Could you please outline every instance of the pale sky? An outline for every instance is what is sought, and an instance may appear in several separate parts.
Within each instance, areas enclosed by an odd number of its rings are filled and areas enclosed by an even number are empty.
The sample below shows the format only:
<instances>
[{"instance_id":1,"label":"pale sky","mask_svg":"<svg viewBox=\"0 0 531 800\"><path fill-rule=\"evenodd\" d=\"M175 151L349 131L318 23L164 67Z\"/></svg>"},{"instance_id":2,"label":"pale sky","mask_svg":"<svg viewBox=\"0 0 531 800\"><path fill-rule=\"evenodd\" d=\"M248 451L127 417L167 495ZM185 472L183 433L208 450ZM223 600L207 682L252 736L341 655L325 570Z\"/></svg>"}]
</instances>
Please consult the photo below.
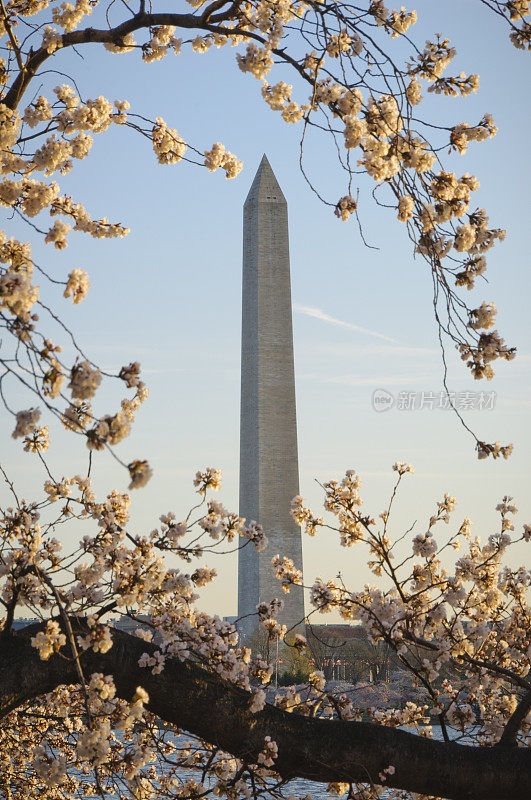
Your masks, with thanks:
<instances>
[{"instance_id":1,"label":"pale sky","mask_svg":"<svg viewBox=\"0 0 531 800\"><path fill-rule=\"evenodd\" d=\"M519 348L516 360L498 365L496 378L488 384L473 381L452 350L448 349L449 387L457 392L496 392L495 408L466 412L466 420L485 441L515 442L515 452L509 461L477 461L472 440L451 412L438 409L373 411L373 391L440 393L442 386L442 365L431 304L431 281L424 261L413 259L411 245L393 212L374 206L368 181L360 181L360 214L366 240L379 249L364 247L355 220L343 225L309 190L298 168L300 126L288 126L261 100L259 83L238 70L231 47L201 55L187 53L145 66L136 53L118 57L92 46L83 50L84 61L74 53L59 53L51 66L65 73L74 73L83 96L129 99L133 110L151 118L160 115L201 151L219 140L245 162L244 170L234 182L192 165L158 166L148 141L128 130L112 130L96 138L93 153L63 184L95 216L107 216L132 228L126 240L96 241L78 233L60 254L37 243L34 260L61 276L77 266L87 270L93 286L86 301L75 308L58 299L63 315L92 359L110 370L139 359L151 393L129 438L117 448L124 461L147 457L155 470L150 486L134 494L132 531L148 531L170 508L181 518L194 501L192 479L197 468L220 466L225 477L220 500L237 511L239 400L242 205L264 151L288 201L289 213L301 492L317 509L321 493L315 481L340 476L348 467L360 470L367 511L376 516L384 508L392 483L391 463L399 459L415 464L416 474L408 480L398 505L395 532L399 535L417 519L416 533L423 529L436 501L447 491L457 497L456 526L466 514L475 522L473 531L485 537L498 527L494 506L504 494L512 494L521 510L520 523L531 521L529 493L530 413L529 251L528 56L509 45L505 28L476 1L448 0L443 5L419 4L421 21L411 34L419 43L437 30L449 36L459 52L450 72L480 72L479 94L462 100L436 98L427 108L440 108L435 120L477 122L487 110L493 114L500 131L495 139L472 146L465 157L452 155L446 162L452 169L477 175L482 184L474 199L489 212L493 226L508 228L507 239L488 254L488 281L466 297L476 305L493 300L498 308L497 327L508 343ZM336 575L338 568L354 589L368 578L362 552L340 550L331 532L303 542L306 580ZM334 202L345 193L329 140L317 139L307 146L307 166L318 187ZM203 606L214 613L233 614L236 609L235 557L214 563L221 576L204 594ZM34 461L15 441L3 439L1 458L28 497L41 480ZM85 453L59 431L48 456L57 476L82 470ZM126 474L105 454L96 454L97 489L126 488ZM115 411L120 395L109 392L99 407L102 414ZM15 221L5 228L33 242L36 235ZM11 404L18 409L34 404L27 396L17 395ZM275 80L293 81L284 68L277 68ZM46 300L58 295L40 283ZM52 86L68 78L51 75Z\"/></svg>"}]
</instances>

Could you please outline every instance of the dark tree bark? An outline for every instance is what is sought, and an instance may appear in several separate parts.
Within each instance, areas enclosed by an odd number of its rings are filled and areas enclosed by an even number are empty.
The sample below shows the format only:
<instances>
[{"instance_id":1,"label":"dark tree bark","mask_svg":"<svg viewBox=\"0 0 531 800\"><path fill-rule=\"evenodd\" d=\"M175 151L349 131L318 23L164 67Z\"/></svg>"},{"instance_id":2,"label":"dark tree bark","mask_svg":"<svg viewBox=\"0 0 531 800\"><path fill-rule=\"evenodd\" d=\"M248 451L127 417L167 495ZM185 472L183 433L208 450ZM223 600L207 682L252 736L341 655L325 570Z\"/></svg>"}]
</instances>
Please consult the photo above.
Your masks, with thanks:
<instances>
[{"instance_id":1,"label":"dark tree bark","mask_svg":"<svg viewBox=\"0 0 531 800\"><path fill-rule=\"evenodd\" d=\"M279 753L274 769L284 778L298 777L320 782L339 781L378 782L378 773L392 764L396 772L385 781L391 787L458 800L527 800L531 783L531 752L526 748L476 747L430 740L402 731L374 724L310 718L284 711L269 705L256 715L249 712L250 698L248 693L229 684L192 662L167 661L162 674L153 676L149 669L139 668L138 661L142 653L155 651L155 646L115 629L113 646L106 654L87 652L81 658L85 673L99 672L112 675L120 698L130 699L138 685L144 687L150 698L148 709L164 720L201 737L247 762L255 762L267 735L277 742ZM78 683L74 662L62 653L42 662L29 640L44 626L31 625L0 644L0 716L64 683ZM85 632L84 622L72 620L74 630Z\"/></svg>"}]
</instances>

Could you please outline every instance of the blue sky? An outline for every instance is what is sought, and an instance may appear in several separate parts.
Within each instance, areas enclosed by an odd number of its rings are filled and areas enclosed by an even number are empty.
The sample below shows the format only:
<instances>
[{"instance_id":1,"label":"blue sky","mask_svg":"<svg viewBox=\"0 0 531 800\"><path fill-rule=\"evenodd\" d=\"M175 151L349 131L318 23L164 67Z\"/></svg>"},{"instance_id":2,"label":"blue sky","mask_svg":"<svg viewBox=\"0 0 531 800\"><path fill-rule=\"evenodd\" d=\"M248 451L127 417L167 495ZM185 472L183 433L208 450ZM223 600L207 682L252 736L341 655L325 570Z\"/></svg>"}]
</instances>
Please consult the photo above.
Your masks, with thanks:
<instances>
[{"instance_id":1,"label":"blue sky","mask_svg":"<svg viewBox=\"0 0 531 800\"><path fill-rule=\"evenodd\" d=\"M287 126L260 98L260 84L237 69L232 48L196 56L190 53L145 66L135 53L118 57L88 46L82 54L58 53L51 66L75 77L84 96L129 99L133 110L150 117L160 115L201 151L219 140L244 161L244 170L234 182L185 163L165 168L156 163L148 141L128 130L118 129L97 137L92 155L63 184L94 215L125 223L132 231L124 241L93 241L78 233L62 253L36 243L35 259L61 276L77 265L89 271L92 287L87 301L73 309L63 300L64 316L94 360L112 370L138 358L152 393L139 415L132 437L117 448L123 460L148 457L156 472L150 485L134 496L133 528L148 531L169 508L180 517L195 500L191 481L197 467L220 466L225 474L222 498L227 506L237 509L242 205L263 152L267 153L289 205L301 493L318 506L321 493L315 481L338 476L350 466L361 471L367 510L375 515L382 511L392 484L391 464L398 459L414 463L417 472L408 481L398 505L395 532L399 534L417 519L416 533L423 529L435 502L447 491L457 496L456 525L466 514L474 520L474 532L486 536L498 526L493 506L506 493L514 495L524 523L531 520L529 493L530 410L529 249L528 72L526 54L511 47L504 27L475 0L449 0L442 5L419 4L420 21L411 34L420 43L437 30L449 36L459 52L451 72L480 72L480 92L464 101L434 98L426 105L436 120L477 122L488 110L500 128L497 137L447 160L452 169L477 175L482 183L475 200L489 212L493 225L508 228L507 240L489 253L488 281L466 299L494 301L498 309L497 327L509 343L518 347L517 360L499 366L494 382L473 382L456 356L449 350L449 386L456 391L495 391L495 410L471 411L466 420L485 441L515 442L515 452L509 461L476 461L472 441L450 411L431 410L374 412L370 401L374 390L441 392L442 368L431 304L431 283L424 261L413 259L410 243L393 212L375 207L367 183L360 183L360 215L367 241L379 249L368 249L361 242L355 222L341 224L307 187L298 169L300 126ZM343 575L353 587L368 579L361 552L342 552L330 534L304 541L306 578L335 575L341 562ZM328 141L318 137L307 145L307 165L316 184L334 201L345 193ZM222 614L235 613L235 558L215 563L223 578L205 592L204 607ZM2 457L29 495L42 478L18 443L3 440ZM48 459L59 475L78 471L83 463L68 438L58 431ZM97 455L97 488L126 487L125 475L107 455ZM109 390L100 409L104 414L114 408L120 396ZM18 235L35 242L34 234L12 222ZM13 406L24 409L32 403L20 394ZM275 80L294 81L279 67ZM46 300L57 296L42 285ZM51 74L52 86L66 78Z\"/></svg>"}]
</instances>

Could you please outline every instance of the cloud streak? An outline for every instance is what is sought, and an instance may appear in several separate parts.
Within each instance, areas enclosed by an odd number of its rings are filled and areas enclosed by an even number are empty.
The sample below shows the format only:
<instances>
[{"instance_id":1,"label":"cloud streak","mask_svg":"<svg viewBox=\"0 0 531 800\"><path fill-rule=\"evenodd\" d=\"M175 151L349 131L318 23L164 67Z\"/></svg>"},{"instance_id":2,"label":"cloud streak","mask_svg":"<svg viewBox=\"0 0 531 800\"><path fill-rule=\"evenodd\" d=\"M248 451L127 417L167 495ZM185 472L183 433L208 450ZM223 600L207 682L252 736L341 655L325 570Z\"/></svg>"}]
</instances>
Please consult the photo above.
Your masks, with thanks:
<instances>
[{"instance_id":1,"label":"cloud streak","mask_svg":"<svg viewBox=\"0 0 531 800\"><path fill-rule=\"evenodd\" d=\"M424 384L426 386L431 385L436 385L434 382L437 376L434 373L421 375L417 373L404 375L375 375L366 377L362 377L357 375L341 375L326 377L319 373L297 373L297 379L323 383L350 386L368 386L374 389L379 388L386 388L397 386L416 386Z\"/></svg>"},{"instance_id":2,"label":"cloud streak","mask_svg":"<svg viewBox=\"0 0 531 800\"><path fill-rule=\"evenodd\" d=\"M399 344L396 340L383 334L357 325L352 323L335 318L318 308L305 306L298 304L294 304L293 308L296 312L335 326L351 330L395 344Z\"/></svg>"}]
</instances>

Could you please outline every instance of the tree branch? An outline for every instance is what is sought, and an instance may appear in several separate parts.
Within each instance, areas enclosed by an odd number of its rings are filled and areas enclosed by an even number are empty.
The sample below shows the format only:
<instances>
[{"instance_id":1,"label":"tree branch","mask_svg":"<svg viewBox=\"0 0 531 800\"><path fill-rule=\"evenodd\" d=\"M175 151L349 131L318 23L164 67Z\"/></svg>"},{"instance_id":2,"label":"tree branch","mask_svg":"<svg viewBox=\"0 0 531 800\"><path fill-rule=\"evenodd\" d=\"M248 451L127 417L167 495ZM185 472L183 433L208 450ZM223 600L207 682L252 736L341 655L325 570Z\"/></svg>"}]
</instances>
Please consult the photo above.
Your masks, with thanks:
<instances>
[{"instance_id":1,"label":"tree branch","mask_svg":"<svg viewBox=\"0 0 531 800\"><path fill-rule=\"evenodd\" d=\"M516 742L516 737L521 726L527 715L531 709L531 690L529 690L521 699L517 707L509 719L502 734L498 743L499 746L515 746Z\"/></svg>"},{"instance_id":2,"label":"tree branch","mask_svg":"<svg viewBox=\"0 0 531 800\"><path fill-rule=\"evenodd\" d=\"M130 699L139 684L149 693L149 710L164 720L201 737L241 759L255 764L267 734L277 742L279 753L274 769L285 779L298 777L320 782L339 781L378 782L378 773L392 764L396 771L385 783L391 787L454 800L525 800L531 780L531 752L522 748L475 747L429 740L400 730L374 724L310 718L287 712L269 705L256 715L249 712L250 695L191 662L167 661L162 674L153 676L149 670L138 668L138 660L144 652L153 653L156 647L118 630L113 630L113 648L104 654L88 651L80 657L85 673L100 672L113 675L119 697ZM75 683L78 679L74 662L60 654L41 662L37 649L31 647L30 640L45 625L37 624L23 629L0 646L0 716L62 684ZM87 633L86 622L75 618L70 621L75 632Z\"/></svg>"},{"instance_id":3,"label":"tree branch","mask_svg":"<svg viewBox=\"0 0 531 800\"><path fill-rule=\"evenodd\" d=\"M15 54L16 60L20 70L23 72L24 68L21 55L21 49L13 33L11 24L6 11L3 0L0 0L0 9L2 14L4 26L8 34L12 48Z\"/></svg>"},{"instance_id":4,"label":"tree branch","mask_svg":"<svg viewBox=\"0 0 531 800\"><path fill-rule=\"evenodd\" d=\"M237 34L264 44L264 38L254 32L235 28L225 28L218 23L231 19L239 3L234 3L228 11L217 14L212 18L217 24L212 24L208 17L204 20L192 14L162 13L150 13L140 12L130 19L112 29L100 30L92 28L62 34L62 48L89 43L108 43L119 44L126 35L137 30L165 25L171 25L177 28L202 30L208 33L217 33L228 36ZM2 102L14 111L26 89L40 67L52 54L42 47L34 52L30 52L28 59L11 86ZM273 49L272 52L296 69L302 77L312 83L297 61L281 49Z\"/></svg>"},{"instance_id":5,"label":"tree branch","mask_svg":"<svg viewBox=\"0 0 531 800\"><path fill-rule=\"evenodd\" d=\"M471 656L464 652L455 658L466 664L490 671L497 674L502 675L512 683L521 687L531 693L531 684L519 675L512 671L500 666L493 662L480 659ZM434 643L415 635L411 631L406 631L404 635L406 639L420 646L430 650L438 652L439 648Z\"/></svg>"},{"instance_id":6,"label":"tree branch","mask_svg":"<svg viewBox=\"0 0 531 800\"><path fill-rule=\"evenodd\" d=\"M141 11L130 19L112 29L104 30L99 30L92 28L62 34L62 48L93 42L118 44L127 34L139 29L157 25L171 24L183 28L194 28L199 26L199 19L192 14L147 14ZM27 61L12 84L3 101L5 105L14 110L40 66L53 54L48 52L46 48L41 47L34 52L30 51ZM164 21L158 21L153 18L164 18ZM167 21L170 16L173 21Z\"/></svg>"}]
</instances>

